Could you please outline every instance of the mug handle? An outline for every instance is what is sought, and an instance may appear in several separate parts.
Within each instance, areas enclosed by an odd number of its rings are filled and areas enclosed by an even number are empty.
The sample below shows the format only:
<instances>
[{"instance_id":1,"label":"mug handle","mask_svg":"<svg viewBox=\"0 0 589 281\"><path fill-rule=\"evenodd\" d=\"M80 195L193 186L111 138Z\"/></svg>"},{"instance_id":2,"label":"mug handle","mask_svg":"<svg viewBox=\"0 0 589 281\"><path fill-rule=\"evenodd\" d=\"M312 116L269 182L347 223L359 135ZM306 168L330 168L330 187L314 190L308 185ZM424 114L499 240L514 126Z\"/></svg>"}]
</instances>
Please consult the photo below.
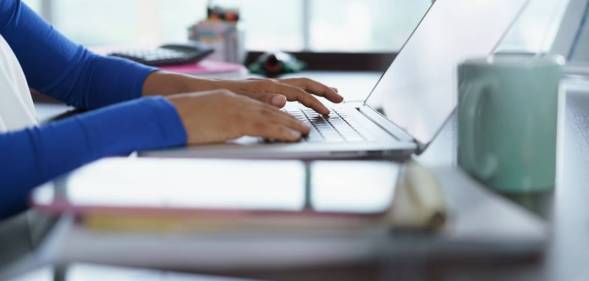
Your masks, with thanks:
<instances>
[{"instance_id":1,"label":"mug handle","mask_svg":"<svg viewBox=\"0 0 589 281\"><path fill-rule=\"evenodd\" d=\"M478 155L478 151L475 146L475 140L480 139L481 129L480 119L477 118L477 112L482 108L482 102L484 98L488 98L495 88L491 80L487 79L469 83L468 87L463 93L463 99L459 104L459 119L466 126L461 130L467 134L463 135L465 140L461 145L466 153L464 160L468 167L475 167L473 173L481 179L486 180L493 176L498 166L497 159L493 156L486 153L486 155ZM484 110L481 115L485 114ZM480 159L483 161L478 161Z\"/></svg>"}]
</instances>

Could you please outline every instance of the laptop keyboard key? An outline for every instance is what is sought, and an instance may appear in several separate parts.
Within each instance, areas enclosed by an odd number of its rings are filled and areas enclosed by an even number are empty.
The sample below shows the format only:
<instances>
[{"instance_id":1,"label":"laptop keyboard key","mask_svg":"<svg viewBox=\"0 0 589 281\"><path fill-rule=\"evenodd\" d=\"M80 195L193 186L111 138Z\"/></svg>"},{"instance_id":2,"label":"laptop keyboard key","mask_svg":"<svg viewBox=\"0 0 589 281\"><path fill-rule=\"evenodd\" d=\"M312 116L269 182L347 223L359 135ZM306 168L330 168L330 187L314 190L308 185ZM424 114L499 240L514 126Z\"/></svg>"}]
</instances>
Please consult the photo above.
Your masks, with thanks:
<instances>
[{"instance_id":1,"label":"laptop keyboard key","mask_svg":"<svg viewBox=\"0 0 589 281\"><path fill-rule=\"evenodd\" d=\"M324 140L323 136L314 128L312 127L309 134L305 137L305 141L310 142L323 142Z\"/></svg>"},{"instance_id":2,"label":"laptop keyboard key","mask_svg":"<svg viewBox=\"0 0 589 281\"><path fill-rule=\"evenodd\" d=\"M325 142L333 143L340 142L355 142L366 141L367 139L363 132L358 130L361 126L348 118L348 116L345 112L335 111L335 110L328 116L324 116L310 109L302 109L298 110L290 110L286 112L306 125L310 128L310 132L304 139L304 141L312 143Z\"/></svg>"},{"instance_id":3,"label":"laptop keyboard key","mask_svg":"<svg viewBox=\"0 0 589 281\"><path fill-rule=\"evenodd\" d=\"M313 111L305 110L304 112L307 117L310 121L312 125L316 128L324 139L325 142L341 142L346 141L333 127L323 116Z\"/></svg>"},{"instance_id":4,"label":"laptop keyboard key","mask_svg":"<svg viewBox=\"0 0 589 281\"><path fill-rule=\"evenodd\" d=\"M353 142L362 141L365 139L353 128L343 119L338 115L329 118L328 121L335 130L337 130L343 138L347 141Z\"/></svg>"}]
</instances>

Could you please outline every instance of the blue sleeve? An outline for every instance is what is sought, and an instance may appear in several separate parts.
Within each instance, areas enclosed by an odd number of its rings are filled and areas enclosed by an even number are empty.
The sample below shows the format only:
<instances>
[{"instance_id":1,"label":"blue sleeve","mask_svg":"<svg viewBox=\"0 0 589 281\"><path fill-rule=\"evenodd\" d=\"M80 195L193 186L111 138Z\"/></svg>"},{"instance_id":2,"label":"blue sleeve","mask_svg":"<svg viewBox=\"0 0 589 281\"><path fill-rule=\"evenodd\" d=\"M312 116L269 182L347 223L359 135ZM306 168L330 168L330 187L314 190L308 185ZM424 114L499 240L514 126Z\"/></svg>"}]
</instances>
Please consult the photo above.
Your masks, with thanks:
<instances>
[{"instance_id":1,"label":"blue sleeve","mask_svg":"<svg viewBox=\"0 0 589 281\"><path fill-rule=\"evenodd\" d=\"M73 43L58 32L19 0L1 0L0 5L0 32L14 51L23 69L30 86L40 92L65 102L77 108L91 109L137 98L141 96L143 84L147 76L156 69L137 64L127 60L110 57L97 56L81 46Z\"/></svg>"},{"instance_id":2,"label":"blue sleeve","mask_svg":"<svg viewBox=\"0 0 589 281\"><path fill-rule=\"evenodd\" d=\"M159 97L139 99L111 106L61 121L55 122L42 126L4 134L0 134L0 220L25 209L27 204L30 191L35 187L97 159L109 156L125 155L138 150L185 145L187 138L185 130L174 107L166 99Z\"/></svg>"}]
</instances>

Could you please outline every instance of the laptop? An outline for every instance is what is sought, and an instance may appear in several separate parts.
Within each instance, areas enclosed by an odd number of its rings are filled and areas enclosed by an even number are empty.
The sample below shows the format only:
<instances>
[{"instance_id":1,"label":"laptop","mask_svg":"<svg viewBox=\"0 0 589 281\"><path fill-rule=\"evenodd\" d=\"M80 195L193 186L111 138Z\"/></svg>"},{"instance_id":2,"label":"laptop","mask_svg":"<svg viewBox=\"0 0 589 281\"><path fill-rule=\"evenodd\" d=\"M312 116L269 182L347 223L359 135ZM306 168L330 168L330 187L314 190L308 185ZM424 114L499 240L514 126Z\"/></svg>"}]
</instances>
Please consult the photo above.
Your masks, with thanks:
<instances>
[{"instance_id":1,"label":"laptop","mask_svg":"<svg viewBox=\"0 0 589 281\"><path fill-rule=\"evenodd\" d=\"M589 76L589 0L568 0L568 5L566 11L561 15L560 20L554 41L550 50L550 54L561 55L567 59L567 64L564 69L565 75L587 79Z\"/></svg>"},{"instance_id":2,"label":"laptop","mask_svg":"<svg viewBox=\"0 0 589 281\"><path fill-rule=\"evenodd\" d=\"M299 105L285 109L312 128L310 134L299 143L269 143L259 138L245 137L222 144L197 146L165 150L140 152L140 156L153 157L246 158L281 159L320 159L388 157L400 158L422 153L433 140L455 109L457 102L457 65L468 58L486 56L492 53L526 6L528 0L441 0L432 5L375 86L362 102L340 104L334 107L329 117L325 117Z\"/></svg>"}]
</instances>

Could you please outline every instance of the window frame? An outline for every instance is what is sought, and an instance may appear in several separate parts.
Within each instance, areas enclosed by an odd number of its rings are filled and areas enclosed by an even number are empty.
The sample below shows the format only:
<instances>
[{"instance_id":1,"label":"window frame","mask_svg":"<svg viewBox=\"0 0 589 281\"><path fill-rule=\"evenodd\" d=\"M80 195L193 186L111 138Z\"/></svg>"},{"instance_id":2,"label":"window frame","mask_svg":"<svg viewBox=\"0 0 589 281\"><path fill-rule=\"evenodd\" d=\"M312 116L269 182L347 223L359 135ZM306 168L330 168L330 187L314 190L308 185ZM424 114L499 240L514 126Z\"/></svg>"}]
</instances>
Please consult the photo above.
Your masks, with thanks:
<instances>
[{"instance_id":1,"label":"window frame","mask_svg":"<svg viewBox=\"0 0 589 281\"><path fill-rule=\"evenodd\" d=\"M393 61L396 56L397 52L393 51L389 52L359 52L355 51L347 52L335 52L313 51L310 49L311 43L311 0L301 0L302 10L302 17L303 47L301 51L287 51L308 64L308 70L329 70L352 71L384 71L387 66ZM40 14L44 18L49 22L54 22L54 1L50 0L42 0ZM249 50L244 63L246 65L253 63L257 57L264 53L264 51L256 50Z\"/></svg>"}]
</instances>

